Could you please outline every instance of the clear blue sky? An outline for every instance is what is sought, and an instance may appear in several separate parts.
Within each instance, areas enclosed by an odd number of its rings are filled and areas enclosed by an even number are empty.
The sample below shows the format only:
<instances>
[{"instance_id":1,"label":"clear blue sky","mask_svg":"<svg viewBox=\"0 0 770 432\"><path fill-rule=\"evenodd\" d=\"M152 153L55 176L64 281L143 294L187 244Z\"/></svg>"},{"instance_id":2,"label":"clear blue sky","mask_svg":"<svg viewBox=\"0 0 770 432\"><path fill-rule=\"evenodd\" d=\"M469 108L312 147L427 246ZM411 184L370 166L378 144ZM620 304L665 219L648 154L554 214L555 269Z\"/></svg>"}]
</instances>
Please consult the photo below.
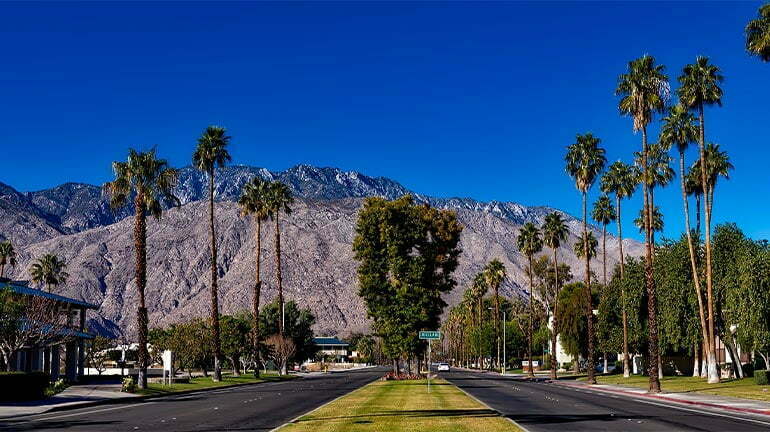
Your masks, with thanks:
<instances>
[{"instance_id":1,"label":"clear blue sky","mask_svg":"<svg viewBox=\"0 0 770 432\"><path fill-rule=\"evenodd\" d=\"M437 196L459 196L553 206L579 214L579 197L563 169L563 151L577 133L590 131L602 138L610 160L629 160L641 141L631 130L631 120L618 116L613 89L628 60L649 52L667 67L672 78L699 54L710 55L726 74L724 107L707 110L707 137L728 151L736 168L730 181L720 184L715 204L716 221L736 221L753 237L769 238L770 146L770 65L744 54L742 28L755 14L760 2L700 3L407 3L217 4L177 3L21 4L0 3L3 56L0 66L0 156L3 161L0 180L27 192L72 180L98 184L110 178L110 161L124 158L128 147L158 146L160 154L178 166L187 165L197 136L207 124L226 125L233 137L232 152L235 162L281 170L300 163L338 167L392 178L416 191ZM676 235L682 228L678 185L656 194L666 214L666 234ZM636 197L625 208L627 230L640 205Z\"/></svg>"}]
</instances>

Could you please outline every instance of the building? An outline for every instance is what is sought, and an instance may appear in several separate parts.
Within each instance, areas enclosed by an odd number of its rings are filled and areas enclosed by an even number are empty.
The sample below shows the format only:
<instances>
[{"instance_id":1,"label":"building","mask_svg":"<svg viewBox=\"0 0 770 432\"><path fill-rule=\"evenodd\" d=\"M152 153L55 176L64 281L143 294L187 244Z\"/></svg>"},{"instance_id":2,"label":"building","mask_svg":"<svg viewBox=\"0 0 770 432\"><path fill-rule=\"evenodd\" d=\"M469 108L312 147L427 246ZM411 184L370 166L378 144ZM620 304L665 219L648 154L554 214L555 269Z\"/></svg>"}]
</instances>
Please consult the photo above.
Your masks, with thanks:
<instances>
[{"instance_id":1,"label":"building","mask_svg":"<svg viewBox=\"0 0 770 432\"><path fill-rule=\"evenodd\" d=\"M336 337L320 337L318 338L313 338L313 343L317 350L317 355L332 359L336 362L347 362L350 354L349 349L349 344L340 340Z\"/></svg>"},{"instance_id":2,"label":"building","mask_svg":"<svg viewBox=\"0 0 770 432\"><path fill-rule=\"evenodd\" d=\"M88 309L97 310L98 306L84 301L55 294L28 286L24 281L1 280L0 289L8 289L12 292L24 296L29 296L51 302L52 313L57 314L57 325L36 325L45 336L40 338L44 342L37 342L31 345L26 345L15 353L9 362L12 370L29 372L36 371L43 371L49 373L52 380L63 378L71 382L77 381L84 376L85 356L85 341L95 338L85 328ZM30 319L28 315L22 321L22 325L29 325Z\"/></svg>"}]
</instances>

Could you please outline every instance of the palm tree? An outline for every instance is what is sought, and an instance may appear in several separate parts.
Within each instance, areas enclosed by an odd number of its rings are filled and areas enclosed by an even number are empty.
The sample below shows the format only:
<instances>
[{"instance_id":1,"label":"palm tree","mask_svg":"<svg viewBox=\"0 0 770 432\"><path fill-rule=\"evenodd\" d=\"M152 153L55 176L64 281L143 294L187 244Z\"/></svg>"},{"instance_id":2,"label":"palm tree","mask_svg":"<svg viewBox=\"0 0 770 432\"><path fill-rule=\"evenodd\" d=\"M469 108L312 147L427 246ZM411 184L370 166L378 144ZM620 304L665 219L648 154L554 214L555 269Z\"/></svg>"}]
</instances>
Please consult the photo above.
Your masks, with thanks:
<instances>
[{"instance_id":1,"label":"palm tree","mask_svg":"<svg viewBox=\"0 0 770 432\"><path fill-rule=\"evenodd\" d=\"M639 180L643 182L646 177L648 199L648 208L653 209L655 208L654 192L656 187L665 187L672 181L675 176L675 172L671 166L672 157L668 154L669 147L662 143L653 143L648 146L647 159L647 170L645 176L643 166L644 164L642 152L635 152L637 168L639 173ZM653 228L650 241L654 250L655 244L655 231Z\"/></svg>"},{"instance_id":2,"label":"palm tree","mask_svg":"<svg viewBox=\"0 0 770 432\"><path fill-rule=\"evenodd\" d=\"M686 190L688 196L694 196L696 203L696 207L695 211L696 215L696 220L695 237L700 242L701 222L701 199L703 195L702 183L701 183L699 166L697 167L691 166L687 171L685 184Z\"/></svg>"},{"instance_id":3,"label":"palm tree","mask_svg":"<svg viewBox=\"0 0 770 432\"><path fill-rule=\"evenodd\" d=\"M156 158L155 148L145 153L130 149L126 162L113 162L113 170L115 174L115 180L104 184L103 188L110 197L110 204L113 209L123 208L133 196L135 215L134 236L136 259L136 283L139 300L137 314L139 375L138 384L144 390L147 386L147 369L149 358L147 350L147 328L148 318L145 300L145 292L147 272L146 263L146 218L148 214L160 220L163 210L162 201L179 204L179 200L172 193L178 178L178 171L170 167L166 160Z\"/></svg>"},{"instance_id":4,"label":"palm tree","mask_svg":"<svg viewBox=\"0 0 770 432\"><path fill-rule=\"evenodd\" d=\"M32 282L40 284L45 284L47 291L52 293L52 288L65 283L69 276L65 270L66 266L66 262L55 255L51 254L47 254L36 260L29 269Z\"/></svg>"},{"instance_id":5,"label":"palm tree","mask_svg":"<svg viewBox=\"0 0 770 432\"><path fill-rule=\"evenodd\" d=\"M637 178L637 174L633 166L624 163L620 161L615 161L609 168L606 173L602 176L600 186L601 191L607 194L614 192L616 200L616 216L618 235L620 274L621 279L624 279L625 259L623 251L622 221L621 214L621 200L632 196L638 183ZM621 283L622 324L623 330L623 369L625 378L630 377L630 364L628 348L628 337L627 314L625 296L625 287Z\"/></svg>"},{"instance_id":6,"label":"palm tree","mask_svg":"<svg viewBox=\"0 0 770 432\"><path fill-rule=\"evenodd\" d=\"M576 242L574 246L574 252L578 258L586 258L591 259L597 257L598 241L590 230L588 233L581 235Z\"/></svg>"},{"instance_id":7,"label":"palm tree","mask_svg":"<svg viewBox=\"0 0 770 432\"><path fill-rule=\"evenodd\" d=\"M472 287L473 297L477 305L478 319L476 320L478 333L480 336L483 323L483 298L486 294L488 289L487 280L483 270L474 276L472 283ZM478 348L478 368L481 369L482 365L482 356L481 347L479 343Z\"/></svg>"},{"instance_id":8,"label":"palm tree","mask_svg":"<svg viewBox=\"0 0 770 432\"><path fill-rule=\"evenodd\" d=\"M214 215L214 183L215 169L224 167L227 162L231 161L231 157L227 149L231 137L226 135L226 129L218 126L208 126L197 141L197 146L192 158L193 164L197 169L207 174L209 179L209 225L211 256L211 284L210 289L212 336L214 360L214 381L221 381L221 346L218 301L218 277L216 237Z\"/></svg>"},{"instance_id":9,"label":"palm tree","mask_svg":"<svg viewBox=\"0 0 770 432\"><path fill-rule=\"evenodd\" d=\"M688 186L694 194L699 182L693 180L685 173L685 153L689 146L697 141L698 131L695 118L689 110L681 104L677 104L669 109L668 114L663 120L660 136L660 144L670 148L676 146L679 153L679 172L686 233L693 281L699 309L699 316L702 336L704 341L708 340L708 331L701 290L700 274L698 270L696 250L692 236L689 217ZM695 234L699 237L700 225L700 195L696 193L696 210L698 214L698 227Z\"/></svg>"},{"instance_id":10,"label":"palm tree","mask_svg":"<svg viewBox=\"0 0 770 432\"><path fill-rule=\"evenodd\" d=\"M542 250L543 242L540 231L532 222L527 222L520 231L517 241L517 246L520 252L527 256L528 262L528 272L530 281L529 290L529 304L530 308L529 321L528 348L528 357L529 365L528 376L534 377L532 358L532 347L534 331L533 323L534 311L534 304L533 293L534 289L532 260L534 255Z\"/></svg>"},{"instance_id":11,"label":"palm tree","mask_svg":"<svg viewBox=\"0 0 770 432\"><path fill-rule=\"evenodd\" d=\"M651 56L645 55L629 62L627 73L620 75L615 93L620 96L619 109L622 114L629 116L633 119L633 131L642 131L642 179L650 178L648 170L648 148L647 125L652 121L655 114L663 112L669 95L669 87L668 78L664 73L664 66L655 64L655 59ZM643 181L643 208L646 212L645 223L645 278L648 297L648 318L649 358L657 358L659 350L658 343L657 320L657 302L652 262L653 258L652 233L650 225L652 207L650 202L649 185L647 181ZM660 392L660 382L658 378L657 362L649 362L649 392L654 393Z\"/></svg>"},{"instance_id":12,"label":"palm tree","mask_svg":"<svg viewBox=\"0 0 770 432\"><path fill-rule=\"evenodd\" d=\"M281 262L280 235L280 226L279 222L281 211L287 215L291 214L291 205L294 201L291 191L287 185L279 181L275 181L270 184L269 188L268 199L269 217L273 218L275 222L275 239L276 261L276 269L277 283L279 295L279 312L280 320L278 324L280 332L282 335L284 331L284 300L282 283Z\"/></svg>"},{"instance_id":13,"label":"palm tree","mask_svg":"<svg viewBox=\"0 0 770 432\"><path fill-rule=\"evenodd\" d=\"M683 69L682 74L678 79L680 83L678 94L681 104L689 109L697 111L699 122L699 151L701 160L705 159L705 127L704 108L708 105L720 105L723 92L720 85L724 79L719 68L709 62L708 57L698 56L693 64L686 65ZM706 280L706 290L708 315L709 319L708 324L708 383L716 383L720 381L716 363L716 341L714 316L714 306L712 272L711 233L711 214L707 202L711 192L708 187L706 168L702 164L701 169L701 182L704 196L705 234Z\"/></svg>"},{"instance_id":14,"label":"palm tree","mask_svg":"<svg viewBox=\"0 0 770 432\"><path fill-rule=\"evenodd\" d=\"M4 278L4 272L6 265L15 266L16 264L16 253L12 243L9 241L0 242L0 278Z\"/></svg>"},{"instance_id":15,"label":"palm tree","mask_svg":"<svg viewBox=\"0 0 770 432\"><path fill-rule=\"evenodd\" d=\"M660 210L660 206L654 206L652 213L652 219L651 226L653 232L662 232L663 228L664 228L663 215ZM640 210L639 215L634 221L634 225L638 227L640 233L644 233L645 229L645 214L644 210Z\"/></svg>"},{"instance_id":16,"label":"palm tree","mask_svg":"<svg viewBox=\"0 0 770 432\"><path fill-rule=\"evenodd\" d=\"M565 157L566 171L574 180L577 188L582 196L583 224L583 236L588 237L587 210L587 193L600 175L606 163L605 150L599 147L600 139L590 133L583 135L577 134L575 143L567 147L567 153ZM587 304L588 362L588 384L595 384L594 369L594 337L591 293L590 262L587 251L585 251L585 280Z\"/></svg>"},{"instance_id":17,"label":"palm tree","mask_svg":"<svg viewBox=\"0 0 770 432\"><path fill-rule=\"evenodd\" d=\"M493 289L494 293L494 314L495 332L498 350L498 356L496 365L500 366L500 360L499 356L500 350L500 329L499 316L500 310L499 293L499 289L506 276L506 270L504 264L498 259L492 259L485 267L483 272L487 285Z\"/></svg>"},{"instance_id":18,"label":"palm tree","mask_svg":"<svg viewBox=\"0 0 770 432\"><path fill-rule=\"evenodd\" d=\"M745 28L746 38L746 48L749 53L758 57L763 61L770 62L770 2L760 7L758 11L758 15L756 19L750 21Z\"/></svg>"},{"instance_id":19,"label":"palm tree","mask_svg":"<svg viewBox=\"0 0 770 432\"><path fill-rule=\"evenodd\" d=\"M707 163L706 166L707 182L709 193L706 197L706 202L709 213L712 213L713 205L714 190L716 186L719 177L723 177L729 180L729 172L735 168L730 161L727 153L721 150L719 144L707 143L705 154ZM695 162L694 167L696 170L700 170L700 160Z\"/></svg>"},{"instance_id":20,"label":"palm tree","mask_svg":"<svg viewBox=\"0 0 770 432\"><path fill-rule=\"evenodd\" d=\"M253 316L252 336L254 347L254 351L255 359L259 352L259 310L261 291L261 224L271 215L269 204L270 183L259 177L255 177L249 182L245 184L240 198L238 202L241 208L241 214L245 216L250 214L256 222L256 234L255 283L252 296ZM259 375L259 367L255 364L254 373L257 378Z\"/></svg>"},{"instance_id":21,"label":"palm tree","mask_svg":"<svg viewBox=\"0 0 770 432\"><path fill-rule=\"evenodd\" d=\"M557 256L557 250L568 235L569 231L563 218L559 213L553 212L546 216L542 229L544 245L550 248L553 252L554 274L555 280L554 303L554 308L552 316L551 351L551 379L557 379L556 347L558 331L557 315L558 311L558 301L560 288L559 273L559 266Z\"/></svg>"},{"instance_id":22,"label":"palm tree","mask_svg":"<svg viewBox=\"0 0 770 432\"><path fill-rule=\"evenodd\" d=\"M617 216L614 208L610 199L607 195L602 195L595 203L592 212L592 218L602 226L602 239L603 261L603 284L607 286L606 246L606 228L608 224L616 220Z\"/></svg>"}]
</instances>

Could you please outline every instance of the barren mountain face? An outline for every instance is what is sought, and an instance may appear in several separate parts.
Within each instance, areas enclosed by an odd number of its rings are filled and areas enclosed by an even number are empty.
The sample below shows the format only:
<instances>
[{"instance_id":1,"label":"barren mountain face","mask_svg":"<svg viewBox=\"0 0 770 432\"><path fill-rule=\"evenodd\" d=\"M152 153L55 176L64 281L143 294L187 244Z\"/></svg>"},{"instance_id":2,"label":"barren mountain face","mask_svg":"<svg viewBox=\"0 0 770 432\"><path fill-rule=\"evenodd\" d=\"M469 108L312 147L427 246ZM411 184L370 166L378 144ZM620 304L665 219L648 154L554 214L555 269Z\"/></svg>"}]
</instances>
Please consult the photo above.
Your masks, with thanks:
<instances>
[{"instance_id":1,"label":"barren mountain face","mask_svg":"<svg viewBox=\"0 0 770 432\"><path fill-rule=\"evenodd\" d=\"M391 180L328 168L300 166L278 173L251 167L236 166L225 169L218 175L216 209L220 280L220 303L224 314L250 308L255 268L256 227L251 219L241 217L235 201L243 184L255 175L285 181L299 197L290 216L281 216L282 258L285 297L311 309L317 317L316 333L333 335L369 329L364 304L356 294L356 265L351 249L357 212L366 196L397 197L410 192ZM100 311L91 313L90 328L109 334L133 333L137 297L134 276L133 221L128 210L113 214L97 186L69 184L45 191L21 194L8 187L0 188L1 235L17 243L18 265L10 270L17 279L26 279L32 260L48 252L65 258L70 279L56 291L100 305ZM158 326L208 314L208 239L204 176L189 168L182 169L178 194L185 205L167 210L161 220L148 219L148 272L147 299L151 326ZM495 256L504 262L509 274L501 293L507 296L522 294L528 285L525 274L526 258L516 250L515 240L521 225L530 221L540 225L551 208L522 206L514 203L483 203L468 199L441 199L415 195L418 200L457 211L458 218L465 227L461 242L463 251L456 274L457 288L446 297L450 306L460 300L473 275ZM262 305L278 296L275 284L274 223L269 221L262 226ZM566 244L558 251L559 259L572 266L575 277L582 277L584 269L571 250L582 224L566 214L571 234ZM608 236L608 269L618 261L617 240ZM640 255L643 247L636 241L624 240L624 249L628 255ZM593 260L592 271L601 274L601 261Z\"/></svg>"}]
</instances>

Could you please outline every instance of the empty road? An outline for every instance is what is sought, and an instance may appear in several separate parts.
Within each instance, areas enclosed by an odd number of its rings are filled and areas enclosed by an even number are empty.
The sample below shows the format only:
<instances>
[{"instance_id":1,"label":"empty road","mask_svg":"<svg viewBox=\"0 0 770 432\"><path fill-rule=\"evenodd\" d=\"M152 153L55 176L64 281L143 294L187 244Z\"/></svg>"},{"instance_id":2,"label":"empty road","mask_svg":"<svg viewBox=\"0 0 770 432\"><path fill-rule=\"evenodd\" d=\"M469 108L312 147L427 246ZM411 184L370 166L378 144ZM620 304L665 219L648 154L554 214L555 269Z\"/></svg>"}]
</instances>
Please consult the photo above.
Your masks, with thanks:
<instances>
[{"instance_id":1,"label":"empty road","mask_svg":"<svg viewBox=\"0 0 770 432\"><path fill-rule=\"evenodd\" d=\"M11 419L0 420L0 431L51 431L55 430L112 432L123 431L269 431L321 405L358 388L382 376L384 368L359 371L318 375L289 381L275 382L175 396L170 396L144 401L98 406Z\"/></svg>"},{"instance_id":2,"label":"empty road","mask_svg":"<svg viewBox=\"0 0 770 432\"><path fill-rule=\"evenodd\" d=\"M599 392L584 388L577 389L554 383L529 381L521 378L503 377L499 375L460 371L439 374L444 378L532 432L549 431L649 431L653 432L670 431L770 431L770 417L721 411L703 410L698 407L674 404L666 401L653 401Z\"/></svg>"}]
</instances>

